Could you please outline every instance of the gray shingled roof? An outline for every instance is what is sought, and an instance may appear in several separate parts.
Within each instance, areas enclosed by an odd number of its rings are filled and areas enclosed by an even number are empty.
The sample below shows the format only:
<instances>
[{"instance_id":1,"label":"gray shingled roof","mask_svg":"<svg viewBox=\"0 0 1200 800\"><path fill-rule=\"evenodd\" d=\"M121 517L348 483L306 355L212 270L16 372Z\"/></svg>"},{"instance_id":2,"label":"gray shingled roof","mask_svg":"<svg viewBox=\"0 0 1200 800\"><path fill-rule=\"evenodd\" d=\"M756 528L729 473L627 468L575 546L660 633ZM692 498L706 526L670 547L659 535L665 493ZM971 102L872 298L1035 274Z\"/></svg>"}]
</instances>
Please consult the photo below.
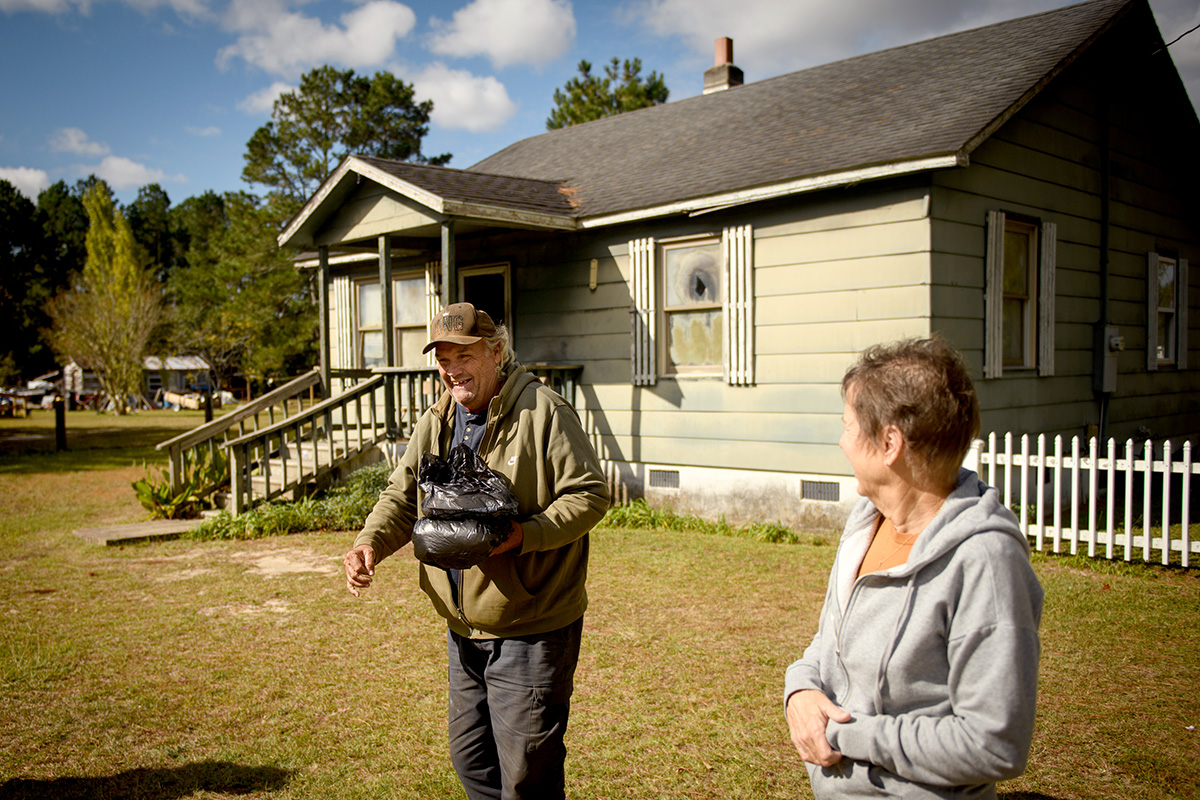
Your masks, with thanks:
<instances>
[{"instance_id":1,"label":"gray shingled roof","mask_svg":"<svg viewBox=\"0 0 1200 800\"><path fill-rule=\"evenodd\" d=\"M504 176L404 162L366 156L355 156L361 161L446 200L469 202L573 217L574 211L570 197L560 190L560 182L533 178Z\"/></svg>"},{"instance_id":2,"label":"gray shingled roof","mask_svg":"<svg viewBox=\"0 0 1200 800\"><path fill-rule=\"evenodd\" d=\"M559 182L573 192L583 218L645 208L820 175L963 152L1045 78L1060 69L1130 4L1130 0L1094 0L1081 4L861 56L722 91L557 130L522 140L470 167L466 172Z\"/></svg>"}]
</instances>

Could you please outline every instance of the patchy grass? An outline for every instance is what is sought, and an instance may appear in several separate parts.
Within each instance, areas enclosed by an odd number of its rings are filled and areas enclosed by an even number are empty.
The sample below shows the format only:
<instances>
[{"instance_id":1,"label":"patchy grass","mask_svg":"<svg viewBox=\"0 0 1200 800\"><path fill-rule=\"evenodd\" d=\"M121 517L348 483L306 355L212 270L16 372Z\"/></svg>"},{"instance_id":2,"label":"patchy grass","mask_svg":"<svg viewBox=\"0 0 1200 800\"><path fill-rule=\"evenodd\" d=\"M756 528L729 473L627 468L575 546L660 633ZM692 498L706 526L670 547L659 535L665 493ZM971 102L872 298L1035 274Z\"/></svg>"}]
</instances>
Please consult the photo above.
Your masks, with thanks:
<instances>
[{"instance_id":1,"label":"patchy grass","mask_svg":"<svg viewBox=\"0 0 1200 800\"><path fill-rule=\"evenodd\" d=\"M310 533L245 541L170 541L102 548L69 535L72 527L143 518L129 485L141 466L71 472L40 469L36 459L0 477L0 798L269 798L273 800L462 797L445 751L445 630L417 585L417 564L406 551L380 564L375 585L357 600L345 591L339 564L354 532ZM678 527L638 527L611 519L593 533L588 611L568 744L568 796L575 798L811 798L805 771L789 745L782 716L782 673L812 636L834 548L805 539L784 548L677 519ZM1040 699L1033 753L1026 776L1001 786L1002 798L1195 798L1200 781L1200 625L1200 576L1190 571L1038 555L1033 561L1046 590Z\"/></svg>"}]
</instances>

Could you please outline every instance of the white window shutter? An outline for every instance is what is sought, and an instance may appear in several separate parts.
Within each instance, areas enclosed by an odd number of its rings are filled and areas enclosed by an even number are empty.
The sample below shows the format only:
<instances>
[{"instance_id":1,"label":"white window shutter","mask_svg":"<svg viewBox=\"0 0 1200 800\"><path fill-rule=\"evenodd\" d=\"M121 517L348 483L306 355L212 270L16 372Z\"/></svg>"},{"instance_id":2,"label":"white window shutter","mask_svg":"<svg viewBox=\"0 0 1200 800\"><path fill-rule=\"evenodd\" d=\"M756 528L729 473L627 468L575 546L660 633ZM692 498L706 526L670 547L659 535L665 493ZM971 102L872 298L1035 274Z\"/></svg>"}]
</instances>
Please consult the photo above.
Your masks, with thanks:
<instances>
[{"instance_id":1,"label":"white window shutter","mask_svg":"<svg viewBox=\"0 0 1200 800\"><path fill-rule=\"evenodd\" d=\"M657 372L656 361L657 288L655 261L656 246L654 238L644 238L629 241L630 267L630 284L632 299L631 320L632 326L631 359L632 385L655 385Z\"/></svg>"},{"instance_id":2,"label":"white window shutter","mask_svg":"<svg viewBox=\"0 0 1200 800\"><path fill-rule=\"evenodd\" d=\"M1155 251L1147 253L1146 272L1146 371L1158 371L1157 347L1158 289L1157 285L1158 255Z\"/></svg>"},{"instance_id":3,"label":"white window shutter","mask_svg":"<svg viewBox=\"0 0 1200 800\"><path fill-rule=\"evenodd\" d=\"M1189 279L1188 260L1180 257L1177 262L1177 270L1176 317L1177 325L1176 364L1179 369L1186 369L1187 365L1189 338L1188 327Z\"/></svg>"},{"instance_id":4,"label":"white window shutter","mask_svg":"<svg viewBox=\"0 0 1200 800\"><path fill-rule=\"evenodd\" d=\"M356 346L356 321L354 315L353 284L348 275L336 275L331 280L330 293L332 305L331 314L333 328L331 346L331 366L335 369L353 367L357 365ZM352 381L335 378L340 383L336 391L344 391Z\"/></svg>"},{"instance_id":5,"label":"white window shutter","mask_svg":"<svg viewBox=\"0 0 1200 800\"><path fill-rule=\"evenodd\" d=\"M1055 293L1056 249L1057 224L1052 222L1044 222L1041 228L1039 262L1039 282L1037 302L1038 320L1038 368L1040 376L1053 376L1055 367Z\"/></svg>"},{"instance_id":6,"label":"white window shutter","mask_svg":"<svg viewBox=\"0 0 1200 800\"><path fill-rule=\"evenodd\" d=\"M987 217L985 264L985 333L984 378L997 378L1003 375L1003 351L1002 324L1003 294L1003 251L1006 215L1003 211L989 211Z\"/></svg>"},{"instance_id":7,"label":"white window shutter","mask_svg":"<svg viewBox=\"0 0 1200 800\"><path fill-rule=\"evenodd\" d=\"M432 261L425 264L426 312L426 323L432 322L442 311L442 305L440 288L441 278L441 261ZM436 365L436 356L432 349L426 356L427 365L432 366Z\"/></svg>"},{"instance_id":8,"label":"white window shutter","mask_svg":"<svg viewBox=\"0 0 1200 800\"><path fill-rule=\"evenodd\" d=\"M724 229L722 238L725 275L724 321L725 339L725 380L731 386L752 386L754 381L753 245L752 226L745 225Z\"/></svg>"}]
</instances>

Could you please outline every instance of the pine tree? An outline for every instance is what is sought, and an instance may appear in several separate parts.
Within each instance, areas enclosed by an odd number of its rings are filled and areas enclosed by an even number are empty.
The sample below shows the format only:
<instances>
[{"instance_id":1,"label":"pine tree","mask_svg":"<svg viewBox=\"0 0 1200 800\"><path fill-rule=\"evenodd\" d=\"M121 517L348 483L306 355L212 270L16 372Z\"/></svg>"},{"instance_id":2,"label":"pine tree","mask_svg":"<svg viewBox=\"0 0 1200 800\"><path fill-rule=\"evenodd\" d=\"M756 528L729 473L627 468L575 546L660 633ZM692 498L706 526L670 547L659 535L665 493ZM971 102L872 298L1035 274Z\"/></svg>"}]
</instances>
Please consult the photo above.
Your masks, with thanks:
<instances>
[{"instance_id":1,"label":"pine tree","mask_svg":"<svg viewBox=\"0 0 1200 800\"><path fill-rule=\"evenodd\" d=\"M555 90L554 97L555 107L546 123L547 129L552 130L667 102L669 91L658 72L652 72L644 80L641 75L641 59L625 60L622 64L615 56L605 70L605 77L593 76L591 62L582 59L578 67L580 75L568 81L563 90Z\"/></svg>"}]
</instances>

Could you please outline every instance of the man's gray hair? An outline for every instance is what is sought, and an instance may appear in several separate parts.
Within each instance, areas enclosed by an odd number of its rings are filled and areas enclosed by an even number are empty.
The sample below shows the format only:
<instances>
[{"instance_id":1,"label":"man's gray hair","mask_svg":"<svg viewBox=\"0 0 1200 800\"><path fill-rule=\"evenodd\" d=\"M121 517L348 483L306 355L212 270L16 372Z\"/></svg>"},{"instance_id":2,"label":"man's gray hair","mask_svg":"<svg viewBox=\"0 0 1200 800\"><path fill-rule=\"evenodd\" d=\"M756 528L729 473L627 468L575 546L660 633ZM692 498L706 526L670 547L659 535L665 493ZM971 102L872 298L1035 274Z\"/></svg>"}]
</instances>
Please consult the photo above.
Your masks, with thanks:
<instances>
[{"instance_id":1,"label":"man's gray hair","mask_svg":"<svg viewBox=\"0 0 1200 800\"><path fill-rule=\"evenodd\" d=\"M489 348L496 347L500 348L501 359L497 369L498 375L502 378L507 377L516 362L516 355L511 343L511 337L506 325L501 324L496 326L495 334L484 339Z\"/></svg>"}]
</instances>

